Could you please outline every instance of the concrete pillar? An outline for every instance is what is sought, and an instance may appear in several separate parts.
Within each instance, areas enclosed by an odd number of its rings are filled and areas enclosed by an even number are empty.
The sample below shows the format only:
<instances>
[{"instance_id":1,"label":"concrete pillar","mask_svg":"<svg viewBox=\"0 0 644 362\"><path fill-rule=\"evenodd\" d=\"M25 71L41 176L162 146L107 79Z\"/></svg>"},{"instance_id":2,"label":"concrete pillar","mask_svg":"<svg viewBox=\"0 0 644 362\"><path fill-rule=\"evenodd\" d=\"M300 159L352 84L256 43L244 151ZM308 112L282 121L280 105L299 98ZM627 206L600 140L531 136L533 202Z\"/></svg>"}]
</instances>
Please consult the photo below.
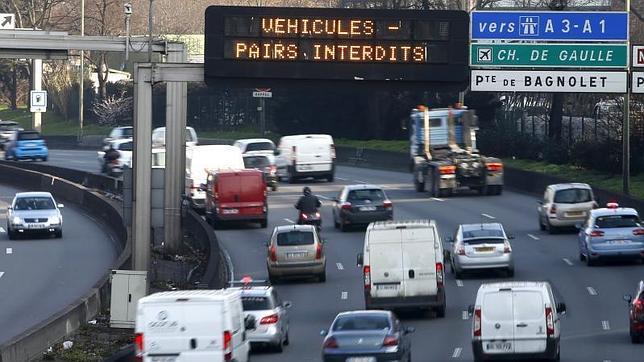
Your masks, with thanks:
<instances>
[{"instance_id":1,"label":"concrete pillar","mask_svg":"<svg viewBox=\"0 0 644 362\"><path fill-rule=\"evenodd\" d=\"M187 82L168 82L166 90L166 154L164 200L164 240L166 248L173 253L179 249L182 241L181 218L181 205L185 182L185 145L187 117ZM183 52L169 52L167 61L173 63L182 63L186 61L185 48Z\"/></svg>"},{"instance_id":2,"label":"concrete pillar","mask_svg":"<svg viewBox=\"0 0 644 362\"><path fill-rule=\"evenodd\" d=\"M42 90L42 59L33 59L32 62L33 66L32 73L32 82L33 80L32 90L38 90L36 91ZM32 128L37 131L41 133L42 113L40 112L32 112Z\"/></svg>"},{"instance_id":3,"label":"concrete pillar","mask_svg":"<svg viewBox=\"0 0 644 362\"><path fill-rule=\"evenodd\" d=\"M149 267L150 257L151 213L151 173L152 161L151 144L152 122L152 69L150 64L134 64L134 150L132 167L133 171L133 220L132 224L133 246L132 254L133 264L133 270L147 271Z\"/></svg>"}]
</instances>

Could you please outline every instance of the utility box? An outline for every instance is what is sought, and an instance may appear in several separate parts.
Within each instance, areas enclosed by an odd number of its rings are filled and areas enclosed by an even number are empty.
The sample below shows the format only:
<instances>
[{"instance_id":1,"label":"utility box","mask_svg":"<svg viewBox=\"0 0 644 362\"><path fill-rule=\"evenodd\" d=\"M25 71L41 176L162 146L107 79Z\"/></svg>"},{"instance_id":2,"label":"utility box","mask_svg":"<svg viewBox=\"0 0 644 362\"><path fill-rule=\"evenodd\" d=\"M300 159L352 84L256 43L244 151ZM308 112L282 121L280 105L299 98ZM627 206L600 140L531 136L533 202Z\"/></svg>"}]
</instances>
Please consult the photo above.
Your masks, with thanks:
<instances>
[{"instance_id":1,"label":"utility box","mask_svg":"<svg viewBox=\"0 0 644 362\"><path fill-rule=\"evenodd\" d=\"M111 279L110 325L113 328L134 328L138 300L147 295L147 271L117 270L112 270Z\"/></svg>"}]
</instances>

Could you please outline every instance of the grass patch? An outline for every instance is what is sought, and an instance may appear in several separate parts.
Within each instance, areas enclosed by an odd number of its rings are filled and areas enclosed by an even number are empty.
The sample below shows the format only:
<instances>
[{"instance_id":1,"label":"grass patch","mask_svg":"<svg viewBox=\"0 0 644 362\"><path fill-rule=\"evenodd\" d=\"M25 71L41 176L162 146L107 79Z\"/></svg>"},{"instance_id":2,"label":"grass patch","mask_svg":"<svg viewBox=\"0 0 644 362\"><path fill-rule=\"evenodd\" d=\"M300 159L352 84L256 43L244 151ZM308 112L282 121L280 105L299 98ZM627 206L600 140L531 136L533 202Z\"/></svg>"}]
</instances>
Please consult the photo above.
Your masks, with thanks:
<instances>
[{"instance_id":1,"label":"grass patch","mask_svg":"<svg viewBox=\"0 0 644 362\"><path fill-rule=\"evenodd\" d=\"M397 152L405 153L409 152L409 141L405 140L355 140L345 139L339 138L341 139L334 139L335 144L339 146L343 146L359 148L361 147L367 149L368 149Z\"/></svg>"},{"instance_id":2,"label":"grass patch","mask_svg":"<svg viewBox=\"0 0 644 362\"><path fill-rule=\"evenodd\" d=\"M79 129L78 124L78 120L73 119L69 121L65 121L62 116L54 112L49 111L42 114L42 135L77 135ZM16 110L9 110L5 105L0 105L0 120L19 122L24 129L31 129L32 115L25 106ZM112 127L105 127L94 124L85 124L83 132L86 135L107 135L110 131Z\"/></svg>"}]
</instances>

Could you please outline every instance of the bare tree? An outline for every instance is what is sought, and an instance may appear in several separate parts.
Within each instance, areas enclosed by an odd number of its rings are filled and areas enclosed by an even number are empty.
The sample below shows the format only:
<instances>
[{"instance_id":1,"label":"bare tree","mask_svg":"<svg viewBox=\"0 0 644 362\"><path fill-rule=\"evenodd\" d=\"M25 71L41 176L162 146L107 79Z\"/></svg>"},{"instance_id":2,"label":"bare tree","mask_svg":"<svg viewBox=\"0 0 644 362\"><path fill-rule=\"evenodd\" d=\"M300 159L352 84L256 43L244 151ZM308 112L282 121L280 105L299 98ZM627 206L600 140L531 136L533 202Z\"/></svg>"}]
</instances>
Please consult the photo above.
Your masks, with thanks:
<instances>
[{"instance_id":1,"label":"bare tree","mask_svg":"<svg viewBox=\"0 0 644 362\"><path fill-rule=\"evenodd\" d=\"M100 125L113 127L122 124L128 124L131 122L133 103L133 99L130 97L126 97L123 92L121 95L112 95L103 99L99 99L92 105L92 112L96 115L97 120Z\"/></svg>"}]
</instances>

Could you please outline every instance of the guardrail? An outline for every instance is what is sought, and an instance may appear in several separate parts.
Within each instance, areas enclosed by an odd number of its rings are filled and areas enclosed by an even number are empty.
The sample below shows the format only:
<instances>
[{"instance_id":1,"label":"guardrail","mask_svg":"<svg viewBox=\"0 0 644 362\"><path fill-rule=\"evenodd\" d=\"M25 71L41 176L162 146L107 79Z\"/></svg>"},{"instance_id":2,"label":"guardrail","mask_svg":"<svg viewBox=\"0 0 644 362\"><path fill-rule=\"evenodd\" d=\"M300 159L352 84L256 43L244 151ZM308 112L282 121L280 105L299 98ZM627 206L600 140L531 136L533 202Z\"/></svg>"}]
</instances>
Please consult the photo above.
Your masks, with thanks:
<instances>
[{"instance_id":1,"label":"guardrail","mask_svg":"<svg viewBox=\"0 0 644 362\"><path fill-rule=\"evenodd\" d=\"M127 268L130 263L131 250L130 241L120 213L104 196L82 185L44 171L42 165L28 164L22 164L17 168L15 163L0 161L0 183L12 185L33 190L47 191L52 193L57 198L78 205L106 225L116 238L121 249L120 255L113 265L113 269ZM88 321L92 319L109 303L110 289L109 276L111 271L107 270L103 277L82 297L59 312L0 346L0 362L28 361L37 358L50 346L58 342ZM40 171L26 169L22 166L29 166L41 169ZM67 169L61 169L61 173L65 173ZM93 180L92 176L88 176L87 180ZM48 167L51 171L56 168Z\"/></svg>"}]
</instances>

